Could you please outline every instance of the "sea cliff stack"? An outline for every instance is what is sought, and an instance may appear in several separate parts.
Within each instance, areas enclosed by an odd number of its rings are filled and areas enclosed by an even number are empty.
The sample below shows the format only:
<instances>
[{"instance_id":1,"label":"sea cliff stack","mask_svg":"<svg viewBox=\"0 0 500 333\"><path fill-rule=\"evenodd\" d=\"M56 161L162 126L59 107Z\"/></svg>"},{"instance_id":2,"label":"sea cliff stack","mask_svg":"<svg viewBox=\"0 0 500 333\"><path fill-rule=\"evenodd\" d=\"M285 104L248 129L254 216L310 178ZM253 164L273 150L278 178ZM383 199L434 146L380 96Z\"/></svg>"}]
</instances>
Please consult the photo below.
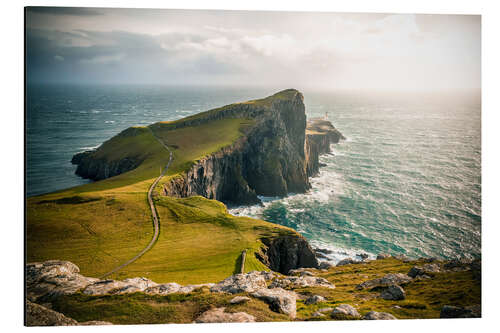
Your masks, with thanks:
<instances>
[{"instance_id":1,"label":"sea cliff stack","mask_svg":"<svg viewBox=\"0 0 500 333\"><path fill-rule=\"evenodd\" d=\"M330 143L337 142L344 137L327 121L313 121L307 124L303 94L294 89L288 89L263 99L233 104L188 117L168 124L168 130L197 126L224 119L234 118L251 120L252 124L245 128L244 133L236 142L198 160L185 172L171 179L163 185L162 193L169 196L182 197L198 195L232 204L255 204L260 202L258 196L284 196L290 193L305 193L310 187L309 177L318 173L319 167L318 156L329 151ZM133 169L140 163L140 156L124 156L117 160L109 161L99 148L95 151L81 153L73 156L73 163L78 165L76 173L86 178L101 179ZM148 127L154 132L166 127L165 123L157 123ZM132 134L132 129L121 132L117 137L127 137Z\"/></svg>"}]
</instances>

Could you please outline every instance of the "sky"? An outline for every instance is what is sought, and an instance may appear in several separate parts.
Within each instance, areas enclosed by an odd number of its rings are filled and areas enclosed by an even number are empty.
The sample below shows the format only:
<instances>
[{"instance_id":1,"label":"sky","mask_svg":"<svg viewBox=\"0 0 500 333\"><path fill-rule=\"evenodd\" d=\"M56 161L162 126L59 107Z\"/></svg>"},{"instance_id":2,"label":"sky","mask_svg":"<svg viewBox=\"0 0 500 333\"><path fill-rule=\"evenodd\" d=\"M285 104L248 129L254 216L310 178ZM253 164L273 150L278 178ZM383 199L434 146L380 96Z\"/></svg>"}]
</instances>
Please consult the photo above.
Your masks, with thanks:
<instances>
[{"instance_id":1,"label":"sky","mask_svg":"<svg viewBox=\"0 0 500 333\"><path fill-rule=\"evenodd\" d=\"M27 81L39 83L88 84L158 84L181 85L280 86L311 89L332 90L414 91L477 90L481 88L481 17L477 15L383 14L304 12L138 9L47 7L30 7L26 14L26 49Z\"/></svg>"}]
</instances>

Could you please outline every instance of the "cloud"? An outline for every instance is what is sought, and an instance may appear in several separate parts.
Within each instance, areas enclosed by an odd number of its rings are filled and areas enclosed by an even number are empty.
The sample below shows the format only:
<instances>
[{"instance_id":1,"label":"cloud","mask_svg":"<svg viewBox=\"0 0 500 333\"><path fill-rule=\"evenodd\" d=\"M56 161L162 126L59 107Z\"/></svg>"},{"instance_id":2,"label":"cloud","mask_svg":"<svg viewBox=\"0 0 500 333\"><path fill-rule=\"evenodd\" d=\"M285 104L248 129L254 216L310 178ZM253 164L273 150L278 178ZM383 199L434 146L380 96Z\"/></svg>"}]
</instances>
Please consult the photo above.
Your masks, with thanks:
<instances>
[{"instance_id":1,"label":"cloud","mask_svg":"<svg viewBox=\"0 0 500 333\"><path fill-rule=\"evenodd\" d=\"M89 8L73 7L28 7L27 9L29 12L41 14L52 15L58 15L79 16L90 16L103 15L103 13L96 9Z\"/></svg>"},{"instance_id":2,"label":"cloud","mask_svg":"<svg viewBox=\"0 0 500 333\"><path fill-rule=\"evenodd\" d=\"M141 10L113 11L109 9L100 16L61 16L44 19L43 24L27 19L27 50L28 80L61 82L203 84L223 83L228 85L261 82L268 84L285 83L289 86L326 85L349 89L374 87L401 88L420 85L426 88L438 87L480 86L480 19L453 15L425 17L418 15L306 13L280 13L179 11Z\"/></svg>"}]
</instances>

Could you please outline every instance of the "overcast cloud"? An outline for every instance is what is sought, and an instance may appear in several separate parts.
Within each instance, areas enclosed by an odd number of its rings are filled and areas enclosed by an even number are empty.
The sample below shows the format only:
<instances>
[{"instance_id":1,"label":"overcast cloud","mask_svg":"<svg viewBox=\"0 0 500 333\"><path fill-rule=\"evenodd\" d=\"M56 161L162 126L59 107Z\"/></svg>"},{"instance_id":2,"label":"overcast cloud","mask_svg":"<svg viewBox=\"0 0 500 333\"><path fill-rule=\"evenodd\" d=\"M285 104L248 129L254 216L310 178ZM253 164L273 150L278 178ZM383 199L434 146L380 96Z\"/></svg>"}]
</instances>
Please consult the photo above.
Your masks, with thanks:
<instances>
[{"instance_id":1,"label":"overcast cloud","mask_svg":"<svg viewBox=\"0 0 500 333\"><path fill-rule=\"evenodd\" d=\"M28 82L156 84L284 85L299 88L404 90L455 89L480 89L481 21L480 16L440 15L412 15L221 11L156 10L148 9L46 8L30 8L26 15Z\"/></svg>"}]
</instances>

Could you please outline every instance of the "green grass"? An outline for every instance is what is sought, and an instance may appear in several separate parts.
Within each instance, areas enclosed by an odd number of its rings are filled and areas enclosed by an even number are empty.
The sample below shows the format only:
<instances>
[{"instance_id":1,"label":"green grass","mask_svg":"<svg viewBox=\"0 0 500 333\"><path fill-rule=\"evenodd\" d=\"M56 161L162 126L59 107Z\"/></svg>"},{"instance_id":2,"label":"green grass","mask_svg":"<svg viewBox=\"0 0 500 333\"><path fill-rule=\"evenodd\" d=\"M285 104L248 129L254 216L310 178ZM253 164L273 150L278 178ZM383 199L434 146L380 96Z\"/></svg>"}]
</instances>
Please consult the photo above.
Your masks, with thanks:
<instances>
[{"instance_id":1,"label":"green grass","mask_svg":"<svg viewBox=\"0 0 500 333\"><path fill-rule=\"evenodd\" d=\"M174 129L159 123L146 127L132 127L107 141L96 151L96 157L111 161L129 157L143 161L136 169L108 179L27 199L27 262L55 259L72 261L80 267L82 274L89 276L100 276L137 254L147 245L154 233L146 192L153 181L168 162L169 154L154 136L159 137L170 146L174 154L174 160L162 182L180 175L202 158L236 142L255 122L247 119L222 119L197 126ZM168 282L175 281L182 284L208 282L216 282L234 273L241 250L248 249L246 269L267 269L264 265L254 257L254 253L260 251L261 245L259 238L281 232L293 232L292 230L262 221L230 216L222 203L200 197L181 199L157 196L155 200L160 220L160 236L153 248L136 262L115 274L114 278L145 276L157 282Z\"/></svg>"},{"instance_id":2,"label":"green grass","mask_svg":"<svg viewBox=\"0 0 500 333\"><path fill-rule=\"evenodd\" d=\"M406 293L406 299L402 301L388 301L378 297L380 291L372 290L356 291L355 286L361 282L395 272L406 273L413 266L422 262L405 263L392 258L374 261L367 264L334 267L325 272L314 270L316 275L325 278L336 285L336 289L318 288L302 288L293 290L301 295L297 302L297 320L332 320L326 312L326 317L318 318L312 317L313 313L321 308L338 306L344 302L355 307L361 315L374 311L391 313L399 319L413 319L438 318L442 305L451 305L466 306L480 304L481 292L480 281L474 280L471 271L435 273L432 279L411 282L404 286ZM63 296L55 300L53 308L79 321L96 320L103 320L118 324L173 323L191 323L203 312L213 307L226 307L227 312L245 312L255 316L257 321L282 321L291 320L288 316L271 311L268 305L261 301L253 298L247 303L236 305L229 304L229 300L235 296L221 293L210 293L207 288L201 288L189 294L171 294L166 296L150 295L139 293L124 295L100 296L88 296L80 294ZM304 301L309 295L321 295L327 298L325 302L307 306ZM249 295L244 293L238 295Z\"/></svg>"}]
</instances>

